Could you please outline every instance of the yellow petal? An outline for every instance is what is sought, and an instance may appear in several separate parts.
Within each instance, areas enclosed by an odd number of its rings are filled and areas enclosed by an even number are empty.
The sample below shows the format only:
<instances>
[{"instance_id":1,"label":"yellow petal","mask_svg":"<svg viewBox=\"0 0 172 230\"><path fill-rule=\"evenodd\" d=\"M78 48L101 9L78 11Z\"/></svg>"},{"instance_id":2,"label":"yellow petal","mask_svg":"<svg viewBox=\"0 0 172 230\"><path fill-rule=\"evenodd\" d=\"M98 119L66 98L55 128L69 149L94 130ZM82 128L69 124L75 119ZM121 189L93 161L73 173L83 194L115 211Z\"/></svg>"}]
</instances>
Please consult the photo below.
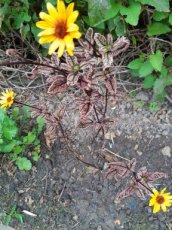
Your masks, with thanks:
<instances>
[{"instance_id":1,"label":"yellow petal","mask_svg":"<svg viewBox=\"0 0 172 230\"><path fill-rule=\"evenodd\" d=\"M0 107L0 108L4 108L7 107L7 104L2 104Z\"/></svg>"},{"instance_id":2,"label":"yellow petal","mask_svg":"<svg viewBox=\"0 0 172 230\"><path fill-rule=\"evenodd\" d=\"M61 0L58 1L58 7L57 5L58 9L58 12L60 16L61 17L65 17L66 19L66 10L64 2Z\"/></svg>"},{"instance_id":3,"label":"yellow petal","mask_svg":"<svg viewBox=\"0 0 172 230\"><path fill-rule=\"evenodd\" d=\"M50 35L53 35L55 32L55 28L49 28L43 31L38 34L38 37Z\"/></svg>"},{"instance_id":4,"label":"yellow petal","mask_svg":"<svg viewBox=\"0 0 172 230\"><path fill-rule=\"evenodd\" d=\"M70 56L73 56L74 44L73 39L69 36L67 36L64 38L65 42L67 51Z\"/></svg>"},{"instance_id":5,"label":"yellow petal","mask_svg":"<svg viewBox=\"0 0 172 230\"><path fill-rule=\"evenodd\" d=\"M77 32L79 29L78 25L77 25L73 23L71 25L70 23L67 27L67 32Z\"/></svg>"},{"instance_id":6,"label":"yellow petal","mask_svg":"<svg viewBox=\"0 0 172 230\"><path fill-rule=\"evenodd\" d=\"M163 194L165 192L166 188L165 188L161 190L160 194Z\"/></svg>"},{"instance_id":7,"label":"yellow petal","mask_svg":"<svg viewBox=\"0 0 172 230\"><path fill-rule=\"evenodd\" d=\"M66 14L68 18L69 16L73 11L74 7L74 3L70 3L67 8L66 10Z\"/></svg>"},{"instance_id":8,"label":"yellow petal","mask_svg":"<svg viewBox=\"0 0 172 230\"><path fill-rule=\"evenodd\" d=\"M58 56L59 58L63 55L65 47L65 43L63 42L61 42L61 43L58 50Z\"/></svg>"},{"instance_id":9,"label":"yellow petal","mask_svg":"<svg viewBox=\"0 0 172 230\"><path fill-rule=\"evenodd\" d=\"M55 26L56 24L56 19L47 14L43 12L39 12L41 13L39 15L41 19L46 21L50 23L51 23L51 25Z\"/></svg>"},{"instance_id":10,"label":"yellow petal","mask_svg":"<svg viewBox=\"0 0 172 230\"><path fill-rule=\"evenodd\" d=\"M45 36L40 38L39 41L40 44L50 43L56 39L56 37L52 35L48 35L50 36Z\"/></svg>"},{"instance_id":11,"label":"yellow petal","mask_svg":"<svg viewBox=\"0 0 172 230\"><path fill-rule=\"evenodd\" d=\"M160 205L159 204L155 204L154 206L153 213L156 213L160 211Z\"/></svg>"},{"instance_id":12,"label":"yellow petal","mask_svg":"<svg viewBox=\"0 0 172 230\"><path fill-rule=\"evenodd\" d=\"M151 195L155 196L154 195L156 196L160 193L155 189L153 189L153 193L155 193Z\"/></svg>"},{"instance_id":13,"label":"yellow petal","mask_svg":"<svg viewBox=\"0 0 172 230\"><path fill-rule=\"evenodd\" d=\"M161 207L164 213L165 211L166 213L167 209L165 204L162 204Z\"/></svg>"},{"instance_id":14,"label":"yellow petal","mask_svg":"<svg viewBox=\"0 0 172 230\"><path fill-rule=\"evenodd\" d=\"M36 21L36 26L39 28L43 29L47 29L51 27L52 26L51 23L44 21L38 21L37 23Z\"/></svg>"},{"instance_id":15,"label":"yellow petal","mask_svg":"<svg viewBox=\"0 0 172 230\"><path fill-rule=\"evenodd\" d=\"M58 14L56 9L52 4L48 2L47 4L47 8L48 12L50 15L51 17L52 15L52 17L57 19L58 18Z\"/></svg>"},{"instance_id":16,"label":"yellow petal","mask_svg":"<svg viewBox=\"0 0 172 230\"><path fill-rule=\"evenodd\" d=\"M165 204L167 207L171 207L172 206L172 202L171 204L169 201L166 201Z\"/></svg>"},{"instance_id":17,"label":"yellow petal","mask_svg":"<svg viewBox=\"0 0 172 230\"><path fill-rule=\"evenodd\" d=\"M61 40L57 39L50 45L48 53L50 56L56 49L57 51L57 49L60 45L61 44Z\"/></svg>"},{"instance_id":18,"label":"yellow petal","mask_svg":"<svg viewBox=\"0 0 172 230\"><path fill-rule=\"evenodd\" d=\"M73 11L70 15L67 20L67 23L70 24L75 22L79 14L79 12L77 11Z\"/></svg>"},{"instance_id":19,"label":"yellow petal","mask_svg":"<svg viewBox=\"0 0 172 230\"><path fill-rule=\"evenodd\" d=\"M70 32L70 36L73 38L79 39L81 37L81 33L78 31L76 32Z\"/></svg>"},{"instance_id":20,"label":"yellow petal","mask_svg":"<svg viewBox=\"0 0 172 230\"><path fill-rule=\"evenodd\" d=\"M149 206L153 206L155 202L155 198L152 198L149 203Z\"/></svg>"},{"instance_id":21,"label":"yellow petal","mask_svg":"<svg viewBox=\"0 0 172 230\"><path fill-rule=\"evenodd\" d=\"M69 49L68 47L67 51L70 56L73 56L73 49Z\"/></svg>"}]
</instances>

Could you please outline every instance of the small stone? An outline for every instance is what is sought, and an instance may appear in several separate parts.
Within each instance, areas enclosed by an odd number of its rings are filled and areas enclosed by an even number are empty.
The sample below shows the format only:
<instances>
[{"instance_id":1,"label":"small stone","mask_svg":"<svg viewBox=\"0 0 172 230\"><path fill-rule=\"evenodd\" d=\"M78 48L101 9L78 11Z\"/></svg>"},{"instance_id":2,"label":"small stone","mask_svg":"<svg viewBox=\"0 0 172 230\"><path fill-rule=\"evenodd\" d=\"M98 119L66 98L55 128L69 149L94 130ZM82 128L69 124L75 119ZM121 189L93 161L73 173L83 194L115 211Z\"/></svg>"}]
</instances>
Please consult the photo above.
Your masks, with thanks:
<instances>
[{"instance_id":1,"label":"small stone","mask_svg":"<svg viewBox=\"0 0 172 230\"><path fill-rule=\"evenodd\" d=\"M78 216L76 215L74 215L72 219L77 222L78 220Z\"/></svg>"},{"instance_id":2,"label":"small stone","mask_svg":"<svg viewBox=\"0 0 172 230\"><path fill-rule=\"evenodd\" d=\"M163 131L162 134L163 136L167 136L168 135L168 131Z\"/></svg>"},{"instance_id":3,"label":"small stone","mask_svg":"<svg viewBox=\"0 0 172 230\"><path fill-rule=\"evenodd\" d=\"M135 96L136 100L147 101L149 101L149 97L148 93L144 92L139 92L136 96L136 98Z\"/></svg>"},{"instance_id":4,"label":"small stone","mask_svg":"<svg viewBox=\"0 0 172 230\"><path fill-rule=\"evenodd\" d=\"M128 109L132 108L132 104L128 102L126 105L126 109Z\"/></svg>"},{"instance_id":5,"label":"small stone","mask_svg":"<svg viewBox=\"0 0 172 230\"><path fill-rule=\"evenodd\" d=\"M171 157L171 150L170 146L165 146L165 147L161 149L161 152L164 156Z\"/></svg>"},{"instance_id":6,"label":"small stone","mask_svg":"<svg viewBox=\"0 0 172 230\"><path fill-rule=\"evenodd\" d=\"M102 226L99 225L97 228L97 230L103 230Z\"/></svg>"},{"instance_id":7,"label":"small stone","mask_svg":"<svg viewBox=\"0 0 172 230\"><path fill-rule=\"evenodd\" d=\"M114 225L121 225L121 221L119 219L115 219L114 223L116 224Z\"/></svg>"},{"instance_id":8,"label":"small stone","mask_svg":"<svg viewBox=\"0 0 172 230\"><path fill-rule=\"evenodd\" d=\"M139 146L137 143L134 148L134 150L137 150Z\"/></svg>"},{"instance_id":9,"label":"small stone","mask_svg":"<svg viewBox=\"0 0 172 230\"><path fill-rule=\"evenodd\" d=\"M25 192L24 190L18 190L18 193L21 194Z\"/></svg>"},{"instance_id":10,"label":"small stone","mask_svg":"<svg viewBox=\"0 0 172 230\"><path fill-rule=\"evenodd\" d=\"M143 153L141 151L137 151L137 153L140 157Z\"/></svg>"}]
</instances>

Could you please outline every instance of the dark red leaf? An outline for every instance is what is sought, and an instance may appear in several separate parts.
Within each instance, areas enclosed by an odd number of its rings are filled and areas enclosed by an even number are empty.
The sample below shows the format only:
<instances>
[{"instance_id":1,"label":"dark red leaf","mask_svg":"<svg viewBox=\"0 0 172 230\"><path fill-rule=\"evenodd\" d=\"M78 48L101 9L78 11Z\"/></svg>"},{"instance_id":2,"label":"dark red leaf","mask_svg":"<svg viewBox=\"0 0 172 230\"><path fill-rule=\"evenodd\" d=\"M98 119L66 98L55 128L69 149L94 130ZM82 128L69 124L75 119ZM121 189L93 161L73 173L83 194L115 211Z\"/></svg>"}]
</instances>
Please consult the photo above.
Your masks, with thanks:
<instances>
[{"instance_id":1,"label":"dark red leaf","mask_svg":"<svg viewBox=\"0 0 172 230\"><path fill-rule=\"evenodd\" d=\"M105 79L105 85L111 96L115 96L117 91L117 89L116 78L112 77L108 77L110 78Z\"/></svg>"},{"instance_id":2,"label":"dark red leaf","mask_svg":"<svg viewBox=\"0 0 172 230\"><path fill-rule=\"evenodd\" d=\"M84 102L80 104L79 107L80 116L80 120L85 120L88 116L92 110L93 109L93 105L91 104L89 103L91 102L86 102L85 104Z\"/></svg>"},{"instance_id":3,"label":"dark red leaf","mask_svg":"<svg viewBox=\"0 0 172 230\"><path fill-rule=\"evenodd\" d=\"M68 88L67 82L67 78L65 77L59 77L54 81L53 81L48 90L49 95L50 94L53 94L65 92Z\"/></svg>"}]
</instances>

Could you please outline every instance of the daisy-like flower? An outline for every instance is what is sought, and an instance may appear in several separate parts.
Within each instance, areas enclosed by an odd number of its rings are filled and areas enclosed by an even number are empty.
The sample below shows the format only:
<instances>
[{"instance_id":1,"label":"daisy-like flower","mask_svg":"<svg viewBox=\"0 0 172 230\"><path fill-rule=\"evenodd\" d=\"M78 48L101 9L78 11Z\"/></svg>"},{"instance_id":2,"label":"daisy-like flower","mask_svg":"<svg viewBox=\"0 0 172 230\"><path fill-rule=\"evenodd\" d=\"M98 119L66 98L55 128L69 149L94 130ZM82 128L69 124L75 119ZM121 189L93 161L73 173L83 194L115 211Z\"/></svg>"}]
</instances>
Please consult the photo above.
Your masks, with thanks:
<instances>
[{"instance_id":1,"label":"daisy-like flower","mask_svg":"<svg viewBox=\"0 0 172 230\"><path fill-rule=\"evenodd\" d=\"M0 94L2 94L0 97L0 108L2 108L11 107L14 102L15 93L13 93L15 92L11 89L4 91Z\"/></svg>"},{"instance_id":2,"label":"daisy-like flower","mask_svg":"<svg viewBox=\"0 0 172 230\"><path fill-rule=\"evenodd\" d=\"M79 28L77 24L75 24L75 22L79 14L79 12L77 11L73 11L74 7L74 3L70 3L66 9L64 2L62 1L64 0L57 0L57 9L50 3L48 1L47 6L48 14L44 12L40 12L39 16L43 20L36 22L36 26L44 30L37 35L40 37L39 42L40 44L51 43L48 53L50 55L58 49L58 57L61 57L63 55L65 48L70 56L73 56L74 44L73 40L74 38L78 39L81 37L81 33L79 32Z\"/></svg>"},{"instance_id":3,"label":"daisy-like flower","mask_svg":"<svg viewBox=\"0 0 172 230\"><path fill-rule=\"evenodd\" d=\"M155 189L153 189L153 194L151 196L153 197L150 199L149 206L154 206L153 211L153 213L156 213L160 211L161 208L163 212L166 212L167 208L168 207L172 206L172 195L169 193L165 193L166 188L165 188L160 191L162 192L159 192Z\"/></svg>"}]
</instances>

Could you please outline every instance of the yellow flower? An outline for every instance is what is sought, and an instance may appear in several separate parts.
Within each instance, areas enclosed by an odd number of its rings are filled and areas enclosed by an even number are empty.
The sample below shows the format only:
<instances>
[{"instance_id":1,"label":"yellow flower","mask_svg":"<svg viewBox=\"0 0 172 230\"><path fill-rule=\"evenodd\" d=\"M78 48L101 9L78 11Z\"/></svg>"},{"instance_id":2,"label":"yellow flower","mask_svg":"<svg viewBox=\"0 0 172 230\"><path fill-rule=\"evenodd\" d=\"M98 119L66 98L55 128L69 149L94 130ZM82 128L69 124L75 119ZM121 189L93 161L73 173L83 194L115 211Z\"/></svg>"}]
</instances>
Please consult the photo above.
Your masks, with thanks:
<instances>
[{"instance_id":1,"label":"yellow flower","mask_svg":"<svg viewBox=\"0 0 172 230\"><path fill-rule=\"evenodd\" d=\"M8 89L10 90L3 91L2 94L1 92L2 96L0 96L0 108L2 108L11 107L14 102L15 93L14 93L12 89Z\"/></svg>"},{"instance_id":2,"label":"yellow flower","mask_svg":"<svg viewBox=\"0 0 172 230\"><path fill-rule=\"evenodd\" d=\"M162 210L162 211L166 212L167 208L165 207L169 207L172 206L172 195L169 193L164 193L166 189L167 188L165 188L160 191L162 192L159 192L155 189L153 189L153 194L151 196L153 197L150 199L149 206L154 206L153 211L153 213L156 213L160 211L161 208Z\"/></svg>"},{"instance_id":3,"label":"yellow flower","mask_svg":"<svg viewBox=\"0 0 172 230\"><path fill-rule=\"evenodd\" d=\"M40 37L39 42L40 44L51 43L48 53L50 55L58 49L58 57L61 57L63 55L65 48L71 57L73 55L74 45L73 38L79 39L81 37L81 33L79 32L79 28L77 24L74 23L78 17L79 13L78 11L73 11L74 7L74 3L70 3L66 9L64 2L62 1L64 0L57 0L57 5L58 5L57 9L50 3L48 1L47 6L48 14L42 12L41 11L39 15L42 20L37 22L36 26L44 30L37 35Z\"/></svg>"}]
</instances>

